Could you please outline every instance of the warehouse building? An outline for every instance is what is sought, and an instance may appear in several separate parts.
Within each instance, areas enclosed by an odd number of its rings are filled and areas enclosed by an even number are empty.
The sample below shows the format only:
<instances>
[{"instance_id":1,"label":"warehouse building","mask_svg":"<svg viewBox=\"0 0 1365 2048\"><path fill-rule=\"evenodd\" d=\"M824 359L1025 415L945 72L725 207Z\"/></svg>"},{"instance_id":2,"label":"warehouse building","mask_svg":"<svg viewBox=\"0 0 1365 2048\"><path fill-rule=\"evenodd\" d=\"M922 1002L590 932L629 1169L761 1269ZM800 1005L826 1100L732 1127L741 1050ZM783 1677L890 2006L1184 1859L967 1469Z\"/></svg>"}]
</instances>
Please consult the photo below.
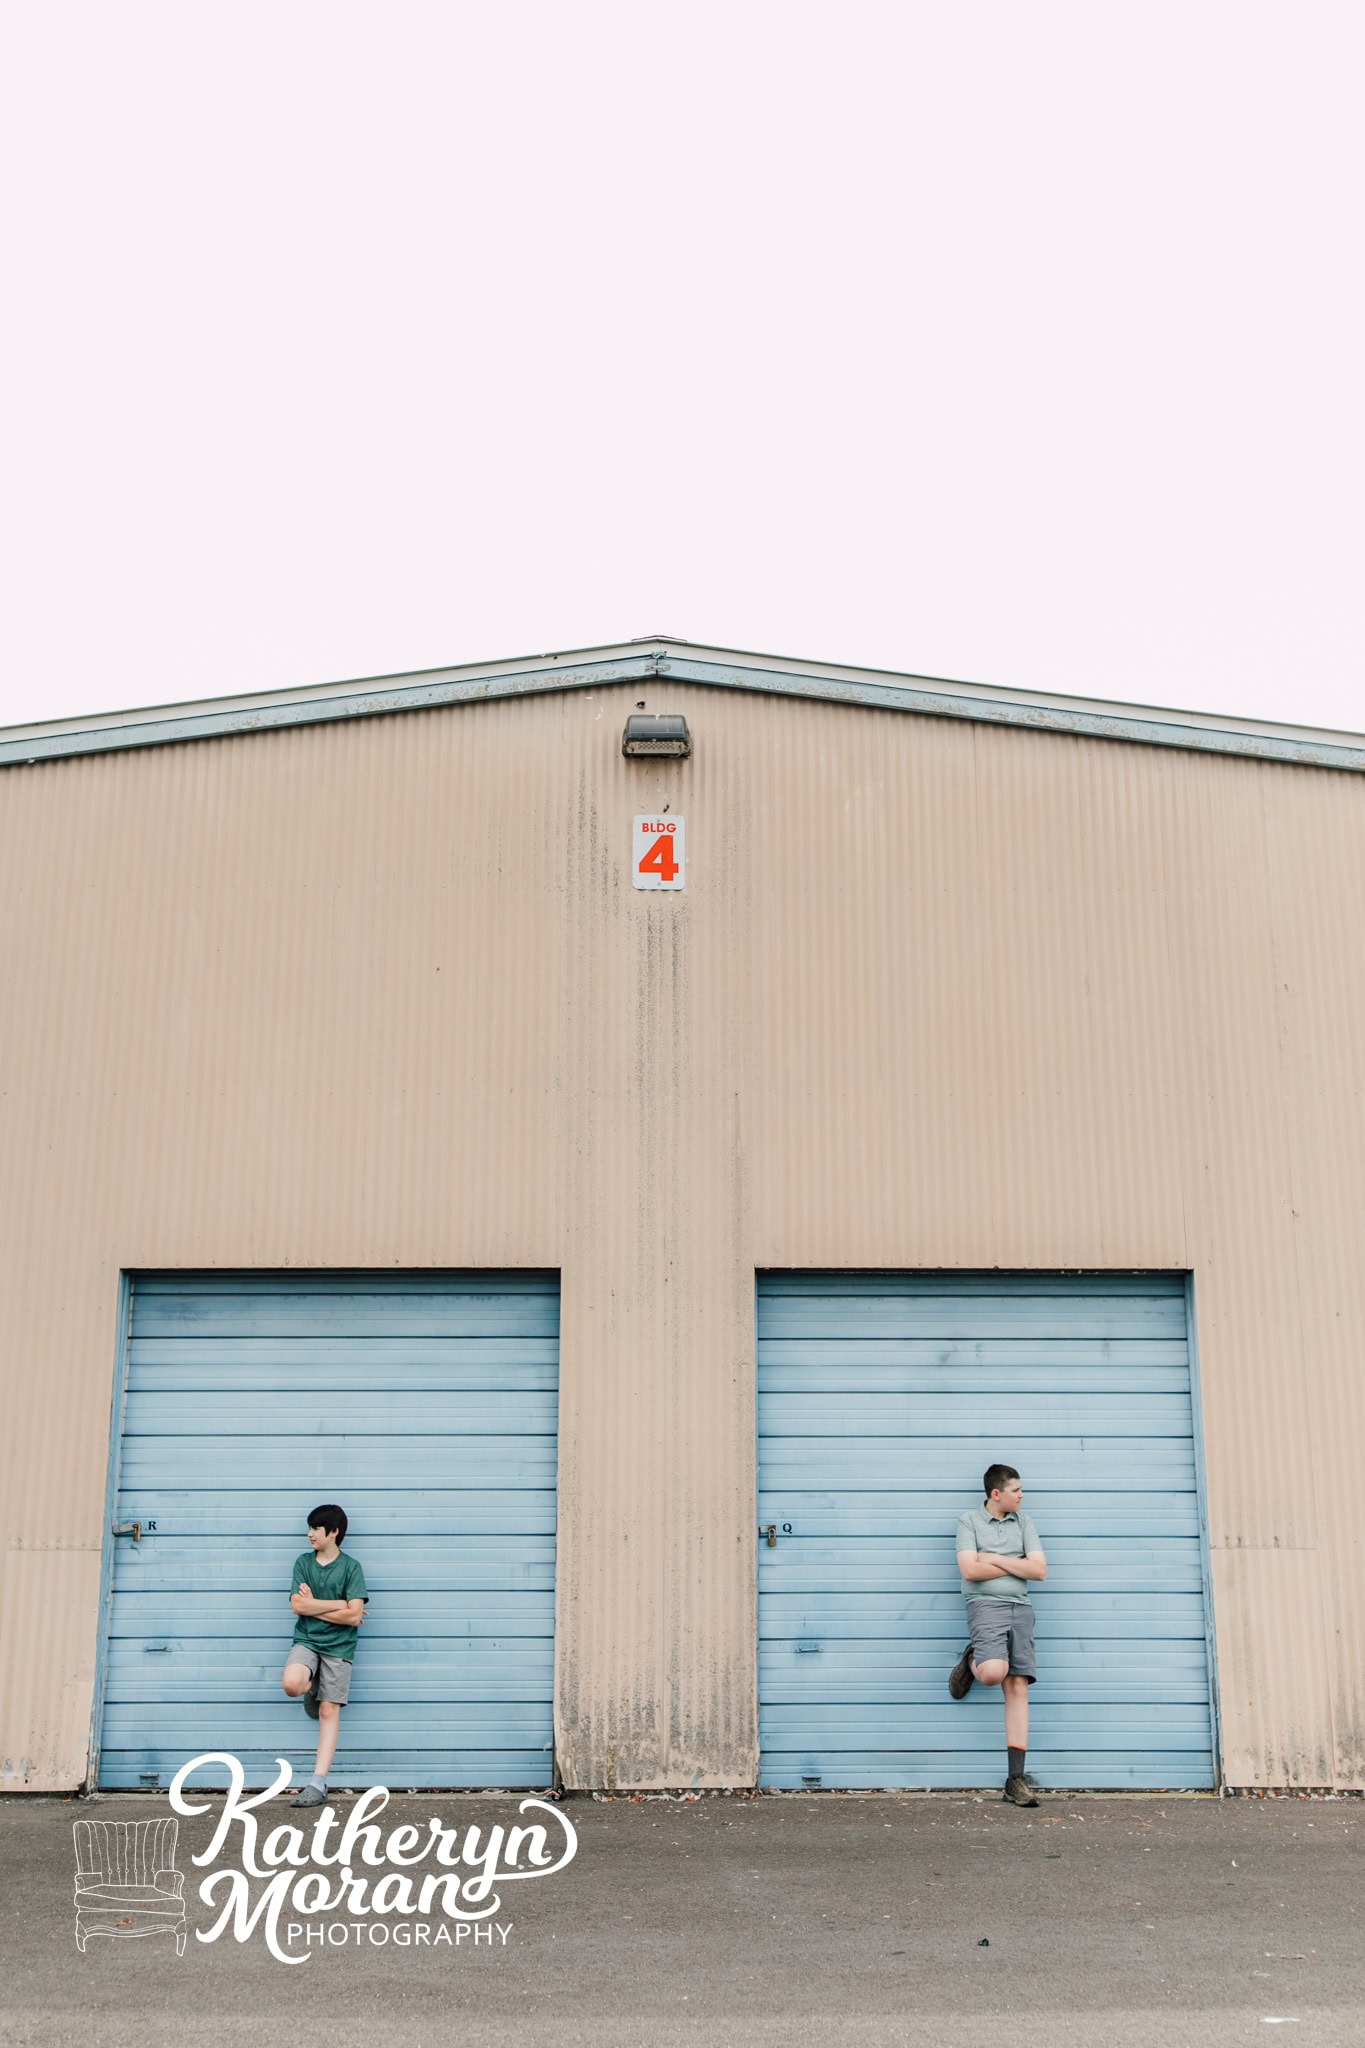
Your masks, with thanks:
<instances>
[{"instance_id":1,"label":"warehouse building","mask_svg":"<svg viewBox=\"0 0 1365 2048\"><path fill-rule=\"evenodd\" d=\"M197 1751L231 1749L258 1780L311 1757L311 1725L279 1689L291 1565L310 1506L339 1498L372 1590L336 1779L410 1786L957 1786L999 1782L999 1701L945 1690L964 1633L952 1533L992 1459L1018 1465L1047 1551L1029 1763L1046 1786L1365 1786L1359 1490L1365 1354L1365 738L928 681L651 640L595 650L0 732L0 1319L6 1414L0 1783L11 1789L157 1786Z\"/></svg>"}]
</instances>

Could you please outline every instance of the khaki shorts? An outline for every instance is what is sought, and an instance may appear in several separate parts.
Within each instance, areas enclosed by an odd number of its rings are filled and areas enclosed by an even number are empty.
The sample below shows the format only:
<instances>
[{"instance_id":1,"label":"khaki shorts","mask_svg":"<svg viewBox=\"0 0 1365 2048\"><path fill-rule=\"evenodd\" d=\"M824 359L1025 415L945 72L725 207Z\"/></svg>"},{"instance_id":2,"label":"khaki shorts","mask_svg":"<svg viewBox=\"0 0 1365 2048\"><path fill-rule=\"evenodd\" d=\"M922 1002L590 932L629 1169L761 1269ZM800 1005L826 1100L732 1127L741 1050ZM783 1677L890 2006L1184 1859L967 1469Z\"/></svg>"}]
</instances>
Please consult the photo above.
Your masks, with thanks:
<instances>
[{"instance_id":1,"label":"khaki shorts","mask_svg":"<svg viewBox=\"0 0 1365 2048\"><path fill-rule=\"evenodd\" d=\"M347 1703L352 1670L352 1661L320 1652L306 1644L291 1644L285 1667L304 1665L313 1675L313 1684L310 1690L314 1691L318 1700L343 1706Z\"/></svg>"}]
</instances>

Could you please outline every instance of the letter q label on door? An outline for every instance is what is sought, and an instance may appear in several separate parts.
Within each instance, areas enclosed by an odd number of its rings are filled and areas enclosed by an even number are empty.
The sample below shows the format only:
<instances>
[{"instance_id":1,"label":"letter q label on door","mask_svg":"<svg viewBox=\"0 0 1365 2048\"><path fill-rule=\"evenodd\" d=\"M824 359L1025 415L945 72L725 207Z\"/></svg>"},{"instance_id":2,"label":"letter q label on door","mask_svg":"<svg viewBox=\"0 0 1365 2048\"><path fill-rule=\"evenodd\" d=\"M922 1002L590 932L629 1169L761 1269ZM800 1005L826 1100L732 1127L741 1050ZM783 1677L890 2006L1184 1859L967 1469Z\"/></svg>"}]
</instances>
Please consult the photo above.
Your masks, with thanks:
<instances>
[{"instance_id":1,"label":"letter q label on door","mask_svg":"<svg viewBox=\"0 0 1365 2048\"><path fill-rule=\"evenodd\" d=\"M681 890L685 882L685 830L683 817L656 813L636 816L633 821L632 848L632 879L636 889Z\"/></svg>"}]
</instances>

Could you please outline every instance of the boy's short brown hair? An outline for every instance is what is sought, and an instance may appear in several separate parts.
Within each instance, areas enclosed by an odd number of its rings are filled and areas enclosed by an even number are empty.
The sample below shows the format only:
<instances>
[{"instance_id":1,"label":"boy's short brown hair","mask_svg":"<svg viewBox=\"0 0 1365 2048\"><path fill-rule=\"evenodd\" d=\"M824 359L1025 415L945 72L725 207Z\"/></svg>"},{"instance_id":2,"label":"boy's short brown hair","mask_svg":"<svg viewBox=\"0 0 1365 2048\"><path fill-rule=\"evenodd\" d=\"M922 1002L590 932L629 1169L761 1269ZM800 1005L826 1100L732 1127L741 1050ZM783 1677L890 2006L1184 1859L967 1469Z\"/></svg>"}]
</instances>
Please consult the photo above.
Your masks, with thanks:
<instances>
[{"instance_id":1,"label":"boy's short brown hair","mask_svg":"<svg viewBox=\"0 0 1365 2048\"><path fill-rule=\"evenodd\" d=\"M992 1492L998 1488L1003 1488L1008 1481L1019 1478L1019 1473L1014 1467L1001 1463L994 1463L988 1467L983 1476L983 1488L987 1503Z\"/></svg>"}]
</instances>

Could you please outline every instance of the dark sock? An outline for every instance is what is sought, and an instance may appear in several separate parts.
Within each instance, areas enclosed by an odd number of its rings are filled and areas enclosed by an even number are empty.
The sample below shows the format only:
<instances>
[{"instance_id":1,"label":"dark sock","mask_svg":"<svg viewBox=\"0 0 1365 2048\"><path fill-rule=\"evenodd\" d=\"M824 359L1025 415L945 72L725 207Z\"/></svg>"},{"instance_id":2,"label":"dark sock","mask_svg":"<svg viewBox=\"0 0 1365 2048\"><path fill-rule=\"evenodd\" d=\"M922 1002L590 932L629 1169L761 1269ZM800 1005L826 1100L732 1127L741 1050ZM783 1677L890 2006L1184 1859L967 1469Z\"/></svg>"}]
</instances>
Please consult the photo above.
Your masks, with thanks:
<instances>
[{"instance_id":1,"label":"dark sock","mask_svg":"<svg viewBox=\"0 0 1365 2048\"><path fill-rule=\"evenodd\" d=\"M1008 1764L1008 1777L1023 1776L1025 1769L1026 1749L1011 1747L1007 1748Z\"/></svg>"}]
</instances>

